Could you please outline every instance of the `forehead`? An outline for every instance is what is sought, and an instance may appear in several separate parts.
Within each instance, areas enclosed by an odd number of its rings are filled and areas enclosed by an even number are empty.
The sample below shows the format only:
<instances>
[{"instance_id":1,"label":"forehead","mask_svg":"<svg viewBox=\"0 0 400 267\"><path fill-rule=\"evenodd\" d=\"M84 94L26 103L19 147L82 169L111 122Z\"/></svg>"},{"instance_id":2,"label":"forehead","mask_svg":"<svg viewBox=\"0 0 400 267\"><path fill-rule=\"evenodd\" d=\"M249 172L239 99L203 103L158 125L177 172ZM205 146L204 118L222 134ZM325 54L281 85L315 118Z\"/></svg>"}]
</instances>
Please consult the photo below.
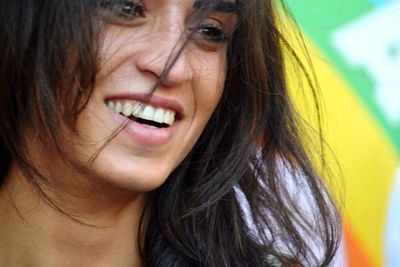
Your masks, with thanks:
<instances>
[{"instance_id":1,"label":"forehead","mask_svg":"<svg viewBox=\"0 0 400 267\"><path fill-rule=\"evenodd\" d=\"M164 6L173 6L178 7L178 6L186 8L198 10L201 9L209 11L214 11L228 13L236 13L239 7L238 0L143 0L146 2L150 3L159 7ZM117 1L119 0L112 0Z\"/></svg>"},{"instance_id":2,"label":"forehead","mask_svg":"<svg viewBox=\"0 0 400 267\"><path fill-rule=\"evenodd\" d=\"M193 6L194 9L202 9L204 8L206 10L219 12L236 14L239 13L239 6L236 0L195 0Z\"/></svg>"}]
</instances>

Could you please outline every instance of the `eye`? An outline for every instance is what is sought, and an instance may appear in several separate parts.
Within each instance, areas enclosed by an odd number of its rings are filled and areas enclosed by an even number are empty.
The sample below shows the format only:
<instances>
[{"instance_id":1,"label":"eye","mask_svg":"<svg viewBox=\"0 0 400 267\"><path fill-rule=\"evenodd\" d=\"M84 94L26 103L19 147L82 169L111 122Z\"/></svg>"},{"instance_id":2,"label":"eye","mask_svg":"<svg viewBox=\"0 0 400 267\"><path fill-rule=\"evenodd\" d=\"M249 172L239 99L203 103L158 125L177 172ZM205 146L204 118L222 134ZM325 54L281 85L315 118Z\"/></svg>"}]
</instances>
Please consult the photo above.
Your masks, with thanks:
<instances>
[{"instance_id":1,"label":"eye","mask_svg":"<svg viewBox=\"0 0 400 267\"><path fill-rule=\"evenodd\" d=\"M213 23L202 23L195 30L198 35L207 41L215 43L223 43L229 41L229 37L226 30L224 29L220 26Z\"/></svg>"},{"instance_id":2,"label":"eye","mask_svg":"<svg viewBox=\"0 0 400 267\"><path fill-rule=\"evenodd\" d=\"M114 18L127 21L131 21L141 17L145 17L145 9L143 5L139 1L129 0L109 0L102 2L101 6L107 17L110 19Z\"/></svg>"},{"instance_id":3,"label":"eye","mask_svg":"<svg viewBox=\"0 0 400 267\"><path fill-rule=\"evenodd\" d=\"M225 19L216 18L212 17L207 17L202 21L198 24L193 27L189 27L190 32L193 37L193 41L200 47L207 50L214 51L221 51L218 49L225 47L226 43L227 45L231 39L232 32L231 28L231 24L226 22Z\"/></svg>"}]
</instances>

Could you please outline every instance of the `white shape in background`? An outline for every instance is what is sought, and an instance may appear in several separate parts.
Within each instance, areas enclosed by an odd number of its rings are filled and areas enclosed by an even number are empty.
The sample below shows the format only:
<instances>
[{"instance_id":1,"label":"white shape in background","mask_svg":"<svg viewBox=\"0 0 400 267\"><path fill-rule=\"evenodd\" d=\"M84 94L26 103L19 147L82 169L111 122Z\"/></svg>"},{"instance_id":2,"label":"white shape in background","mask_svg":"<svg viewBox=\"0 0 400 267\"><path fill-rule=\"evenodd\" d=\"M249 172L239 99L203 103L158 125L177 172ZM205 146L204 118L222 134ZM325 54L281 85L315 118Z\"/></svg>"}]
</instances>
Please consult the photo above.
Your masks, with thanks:
<instances>
[{"instance_id":1,"label":"white shape in background","mask_svg":"<svg viewBox=\"0 0 400 267\"><path fill-rule=\"evenodd\" d=\"M385 255L386 267L400 267L400 212L400 168L399 168L393 185L389 203L388 208L387 219L385 233Z\"/></svg>"},{"instance_id":2,"label":"white shape in background","mask_svg":"<svg viewBox=\"0 0 400 267\"><path fill-rule=\"evenodd\" d=\"M375 89L374 94L376 103L390 123L396 125L400 123L400 25L400 1L393 1L381 6L370 13L354 21L335 32L333 36L333 43L340 52L346 59L350 66L364 68L372 78L375 84Z\"/></svg>"}]
</instances>

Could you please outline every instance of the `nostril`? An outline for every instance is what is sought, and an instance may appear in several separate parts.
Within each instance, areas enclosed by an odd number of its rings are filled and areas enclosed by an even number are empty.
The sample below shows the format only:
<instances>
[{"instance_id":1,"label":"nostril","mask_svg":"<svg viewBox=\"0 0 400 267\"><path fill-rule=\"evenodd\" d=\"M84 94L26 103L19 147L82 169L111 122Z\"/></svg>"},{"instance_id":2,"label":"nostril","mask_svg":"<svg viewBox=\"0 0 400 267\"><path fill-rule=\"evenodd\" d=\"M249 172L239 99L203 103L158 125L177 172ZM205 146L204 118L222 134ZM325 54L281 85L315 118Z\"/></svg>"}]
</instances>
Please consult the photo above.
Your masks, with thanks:
<instances>
[{"instance_id":1,"label":"nostril","mask_svg":"<svg viewBox=\"0 0 400 267\"><path fill-rule=\"evenodd\" d=\"M175 43L171 48L171 45L162 46L162 41L159 46L150 45L148 47L138 51L135 61L138 70L143 73L149 73L155 77L155 79L159 80L161 84L167 87L173 87L190 80L193 78L193 73L189 63L189 52L180 45Z\"/></svg>"}]
</instances>

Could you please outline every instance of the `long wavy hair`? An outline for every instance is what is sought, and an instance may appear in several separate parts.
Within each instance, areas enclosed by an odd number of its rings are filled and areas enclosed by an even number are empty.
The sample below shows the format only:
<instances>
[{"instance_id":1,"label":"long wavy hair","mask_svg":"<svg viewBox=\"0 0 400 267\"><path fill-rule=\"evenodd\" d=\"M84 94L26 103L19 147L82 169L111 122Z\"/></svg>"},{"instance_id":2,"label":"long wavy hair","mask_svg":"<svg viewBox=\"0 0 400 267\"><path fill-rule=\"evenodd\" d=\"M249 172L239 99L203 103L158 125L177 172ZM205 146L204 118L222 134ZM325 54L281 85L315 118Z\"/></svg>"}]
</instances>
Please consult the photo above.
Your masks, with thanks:
<instances>
[{"instance_id":1,"label":"long wavy hair","mask_svg":"<svg viewBox=\"0 0 400 267\"><path fill-rule=\"evenodd\" d=\"M222 98L196 145L185 159L171 174L162 186L151 192L143 214L139 241L144 266L242 266L328 266L336 252L340 238L340 222L337 211L305 146L306 137L301 119L293 108L287 86L284 55L288 55L288 60L299 65L300 70L306 70L299 58L285 39L277 23L279 19L276 4L273 0L245 0L238 2L238 24L229 45L227 60L227 74ZM76 133L76 120L88 102L95 87L96 75L100 69L98 48L101 41L102 25L98 18L102 0L22 0L18 1L0 1L0 50L2 54L0 62L0 185L3 183L12 162L16 163L32 186L51 206L68 215L60 203L55 203L41 187L50 177L44 177L28 157L29 145L26 135L27 126L34 130L35 137L46 146L54 147L61 157L65 151L59 129L63 127ZM199 21L212 10L213 0L205 0L206 3L197 15ZM312 86L310 94L315 95L316 88ZM166 74L171 65L165 68Z\"/></svg>"}]
</instances>

